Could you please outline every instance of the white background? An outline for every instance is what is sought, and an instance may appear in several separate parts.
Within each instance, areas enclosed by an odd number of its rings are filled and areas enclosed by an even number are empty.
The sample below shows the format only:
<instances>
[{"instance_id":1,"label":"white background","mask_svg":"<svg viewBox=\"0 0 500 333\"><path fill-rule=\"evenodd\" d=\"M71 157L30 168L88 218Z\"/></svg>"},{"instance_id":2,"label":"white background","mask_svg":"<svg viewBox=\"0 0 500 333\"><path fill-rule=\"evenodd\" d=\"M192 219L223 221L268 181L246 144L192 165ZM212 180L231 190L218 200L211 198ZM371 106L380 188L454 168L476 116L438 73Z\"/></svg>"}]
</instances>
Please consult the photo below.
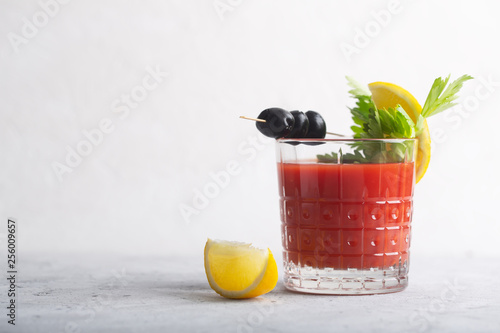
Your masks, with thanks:
<instances>
[{"instance_id":1,"label":"white background","mask_svg":"<svg viewBox=\"0 0 500 333\"><path fill-rule=\"evenodd\" d=\"M73 1L48 8L52 15L45 14L42 4L54 1L0 1L0 218L15 217L20 225L20 248L26 252L103 252L149 255L201 255L207 237L254 242L271 248L279 258L280 244L278 198L273 140L251 144L261 138L253 123L238 119L238 115L257 116L260 111L270 106L322 112L330 131L349 134L351 122L347 107L354 103L348 96L345 75L350 75L362 82L389 81L407 88L422 104L434 79L439 76L470 74L477 79L466 84L459 98L462 106L428 120L434 142L431 164L425 178L416 186L412 255L447 254L479 256L500 254L498 204L500 198L497 131L500 121L500 37L499 3L494 1L402 1L392 6L390 1L211 1ZM202 208L188 218L182 217L181 208L192 207L195 194L213 183L211 176L226 170L228 163L237 163L239 172ZM66 165L67 152L85 144L85 131L96 131L102 119L109 119L113 126L71 172L57 173L53 165ZM121 100L125 94L139 93L148 69L168 73L134 108L127 108Z\"/></svg>"}]
</instances>

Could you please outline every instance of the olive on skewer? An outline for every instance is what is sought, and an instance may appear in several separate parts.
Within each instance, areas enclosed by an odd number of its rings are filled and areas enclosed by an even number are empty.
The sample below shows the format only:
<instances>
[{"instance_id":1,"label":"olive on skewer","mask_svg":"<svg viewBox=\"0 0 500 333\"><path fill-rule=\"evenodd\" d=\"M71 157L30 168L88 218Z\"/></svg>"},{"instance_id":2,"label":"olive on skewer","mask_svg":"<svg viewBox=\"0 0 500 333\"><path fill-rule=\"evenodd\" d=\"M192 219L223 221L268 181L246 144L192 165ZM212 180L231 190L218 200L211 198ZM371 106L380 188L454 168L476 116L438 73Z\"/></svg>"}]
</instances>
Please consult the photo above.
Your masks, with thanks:
<instances>
[{"instance_id":1,"label":"olive on skewer","mask_svg":"<svg viewBox=\"0 0 500 333\"><path fill-rule=\"evenodd\" d=\"M259 131L266 136L277 139L278 138L324 138L326 134L329 134L343 137L344 135L328 132L326 130L326 124L320 113L313 111L308 111L304 113L300 111L293 111L289 112L283 109L274 107L275 108L268 108L261 112L257 118L252 118L244 116L240 116L240 118L256 121L256 126Z\"/></svg>"}]
</instances>

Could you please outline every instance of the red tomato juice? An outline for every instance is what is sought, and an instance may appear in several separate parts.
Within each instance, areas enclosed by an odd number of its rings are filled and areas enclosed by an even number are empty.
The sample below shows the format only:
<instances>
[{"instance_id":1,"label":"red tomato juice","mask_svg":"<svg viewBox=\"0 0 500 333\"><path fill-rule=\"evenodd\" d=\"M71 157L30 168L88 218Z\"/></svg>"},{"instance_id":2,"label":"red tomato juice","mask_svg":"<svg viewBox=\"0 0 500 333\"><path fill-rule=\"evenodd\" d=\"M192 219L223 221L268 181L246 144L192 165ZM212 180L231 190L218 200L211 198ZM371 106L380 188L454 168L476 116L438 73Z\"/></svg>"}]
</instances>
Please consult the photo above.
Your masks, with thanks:
<instances>
[{"instance_id":1,"label":"red tomato juice","mask_svg":"<svg viewBox=\"0 0 500 333\"><path fill-rule=\"evenodd\" d=\"M390 269L407 263L409 253L414 181L414 162L409 163L359 164L278 163L278 178L279 182L283 252L285 262L303 267L342 269Z\"/></svg>"}]
</instances>

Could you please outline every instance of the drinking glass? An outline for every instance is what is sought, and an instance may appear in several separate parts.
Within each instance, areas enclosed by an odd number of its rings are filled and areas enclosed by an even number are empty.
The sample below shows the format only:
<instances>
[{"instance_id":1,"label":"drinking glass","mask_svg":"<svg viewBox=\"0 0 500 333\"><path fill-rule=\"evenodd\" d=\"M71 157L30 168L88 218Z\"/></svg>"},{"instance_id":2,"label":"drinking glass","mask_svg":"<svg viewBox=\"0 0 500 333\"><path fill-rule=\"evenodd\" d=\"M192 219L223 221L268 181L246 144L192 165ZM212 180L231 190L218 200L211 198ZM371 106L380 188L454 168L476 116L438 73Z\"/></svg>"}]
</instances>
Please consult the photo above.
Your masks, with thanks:
<instances>
[{"instance_id":1,"label":"drinking glass","mask_svg":"<svg viewBox=\"0 0 500 333\"><path fill-rule=\"evenodd\" d=\"M408 286L409 258L415 177L416 139L278 139L276 145L284 271L284 282L287 289L309 293L342 295L387 293L401 291Z\"/></svg>"}]
</instances>

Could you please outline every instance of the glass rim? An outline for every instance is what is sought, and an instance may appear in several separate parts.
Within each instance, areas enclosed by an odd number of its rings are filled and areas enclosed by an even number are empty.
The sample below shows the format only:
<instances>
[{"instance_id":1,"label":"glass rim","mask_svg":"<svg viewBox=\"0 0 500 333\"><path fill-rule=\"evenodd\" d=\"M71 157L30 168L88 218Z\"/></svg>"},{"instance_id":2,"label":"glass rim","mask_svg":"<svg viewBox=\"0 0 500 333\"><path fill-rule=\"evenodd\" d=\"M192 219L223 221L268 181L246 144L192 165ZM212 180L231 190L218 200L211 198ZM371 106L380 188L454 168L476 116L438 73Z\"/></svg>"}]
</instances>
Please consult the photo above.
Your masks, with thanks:
<instances>
[{"instance_id":1,"label":"glass rim","mask_svg":"<svg viewBox=\"0 0 500 333\"><path fill-rule=\"evenodd\" d=\"M280 138L276 139L276 143L302 142L306 143L317 142L326 143L330 142L335 143L339 143L346 142L350 143L355 142L379 142L396 143L400 143L408 141L417 141L417 138L354 138L329 138L328 139L324 138L323 139L317 138Z\"/></svg>"}]
</instances>

